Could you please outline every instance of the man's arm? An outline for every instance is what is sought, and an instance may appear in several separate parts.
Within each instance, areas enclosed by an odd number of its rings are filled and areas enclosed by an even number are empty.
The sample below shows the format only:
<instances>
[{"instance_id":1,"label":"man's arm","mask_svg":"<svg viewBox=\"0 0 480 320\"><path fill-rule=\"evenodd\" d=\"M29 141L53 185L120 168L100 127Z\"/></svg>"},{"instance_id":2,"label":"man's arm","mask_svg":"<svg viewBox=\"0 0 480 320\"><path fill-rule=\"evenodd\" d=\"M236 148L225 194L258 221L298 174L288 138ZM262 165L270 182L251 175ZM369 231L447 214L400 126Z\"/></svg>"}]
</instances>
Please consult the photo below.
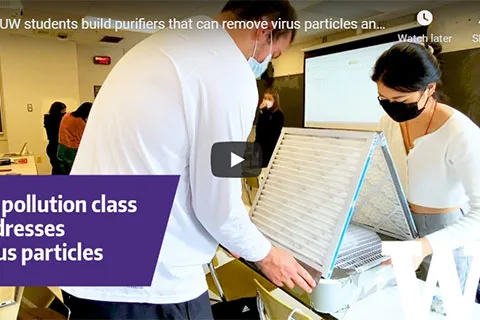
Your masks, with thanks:
<instances>
[{"instance_id":1,"label":"man's arm","mask_svg":"<svg viewBox=\"0 0 480 320\"><path fill-rule=\"evenodd\" d=\"M242 108L231 104L222 106L226 109L213 111L200 110L196 120L196 126L192 141L189 165L190 181L192 196L192 205L196 216L205 228L215 239L232 252L252 262L257 262L264 274L277 286L285 285L292 288L296 285L309 293L315 285L315 281L307 271L297 262L291 253L276 247L272 247L270 243L259 231L250 219L241 198L242 193L241 182L239 178L217 178L213 176L210 165L211 148L214 143L230 141L245 141L252 122L242 118Z\"/></svg>"},{"instance_id":2,"label":"man's arm","mask_svg":"<svg viewBox=\"0 0 480 320\"><path fill-rule=\"evenodd\" d=\"M245 129L249 126L242 121L241 106L224 105L222 109L218 108L213 116L208 117L201 113L195 132L195 137L192 145L190 157L190 180L192 195L192 203L195 214L207 231L219 242L229 250L238 254L247 260L255 262L264 259L271 250L271 244L258 230L251 220L241 198L242 194L241 180L237 178L218 178L213 176L210 165L211 150L214 143L218 142L239 141L245 141L248 134Z\"/></svg>"}]
</instances>

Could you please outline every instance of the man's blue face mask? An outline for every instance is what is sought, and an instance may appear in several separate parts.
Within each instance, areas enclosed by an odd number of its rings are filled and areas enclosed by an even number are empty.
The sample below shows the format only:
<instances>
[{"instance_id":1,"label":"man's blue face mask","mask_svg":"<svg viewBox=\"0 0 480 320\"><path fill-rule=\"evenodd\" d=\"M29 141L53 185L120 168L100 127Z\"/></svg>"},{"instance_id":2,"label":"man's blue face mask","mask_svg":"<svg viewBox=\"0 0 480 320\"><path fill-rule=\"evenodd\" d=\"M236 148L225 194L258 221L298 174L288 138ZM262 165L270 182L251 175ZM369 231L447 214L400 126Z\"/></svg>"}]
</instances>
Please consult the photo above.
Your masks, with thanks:
<instances>
[{"instance_id":1,"label":"man's blue face mask","mask_svg":"<svg viewBox=\"0 0 480 320\"><path fill-rule=\"evenodd\" d=\"M263 73L267 70L269 62L271 61L272 57L272 34L270 34L270 48L269 55L265 58L263 62L259 62L254 58L257 48L258 40L255 41L255 45L253 54L252 55L248 60L248 62L257 80L258 79L259 79Z\"/></svg>"}]
</instances>

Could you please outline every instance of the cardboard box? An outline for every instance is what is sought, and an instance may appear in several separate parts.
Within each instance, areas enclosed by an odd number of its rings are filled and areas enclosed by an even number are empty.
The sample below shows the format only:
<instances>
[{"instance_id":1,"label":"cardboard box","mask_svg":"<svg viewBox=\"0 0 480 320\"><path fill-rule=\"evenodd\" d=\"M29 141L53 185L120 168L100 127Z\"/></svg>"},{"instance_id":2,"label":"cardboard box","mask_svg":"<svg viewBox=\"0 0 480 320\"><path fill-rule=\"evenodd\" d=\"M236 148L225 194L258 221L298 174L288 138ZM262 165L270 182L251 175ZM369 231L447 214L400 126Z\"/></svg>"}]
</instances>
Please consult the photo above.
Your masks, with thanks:
<instances>
[{"instance_id":1,"label":"cardboard box","mask_svg":"<svg viewBox=\"0 0 480 320\"><path fill-rule=\"evenodd\" d=\"M17 320L61 320L65 319L66 320L66 318L58 313L50 309L46 308L21 308L18 315Z\"/></svg>"}]
</instances>

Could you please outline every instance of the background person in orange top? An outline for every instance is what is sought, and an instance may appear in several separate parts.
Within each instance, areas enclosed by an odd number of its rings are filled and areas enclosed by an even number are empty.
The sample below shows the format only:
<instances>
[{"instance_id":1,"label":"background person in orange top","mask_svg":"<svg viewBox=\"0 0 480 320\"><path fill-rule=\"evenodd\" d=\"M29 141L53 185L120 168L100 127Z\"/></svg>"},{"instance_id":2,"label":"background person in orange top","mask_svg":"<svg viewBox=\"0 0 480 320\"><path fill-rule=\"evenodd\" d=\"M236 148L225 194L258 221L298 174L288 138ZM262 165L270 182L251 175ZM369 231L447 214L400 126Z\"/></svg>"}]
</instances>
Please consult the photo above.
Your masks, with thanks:
<instances>
[{"instance_id":1,"label":"background person in orange top","mask_svg":"<svg viewBox=\"0 0 480 320\"><path fill-rule=\"evenodd\" d=\"M61 121L59 132L59 143L57 153L61 174L69 175L83 134L90 111L92 107L92 103L86 102L81 105L76 111L66 114Z\"/></svg>"}]
</instances>

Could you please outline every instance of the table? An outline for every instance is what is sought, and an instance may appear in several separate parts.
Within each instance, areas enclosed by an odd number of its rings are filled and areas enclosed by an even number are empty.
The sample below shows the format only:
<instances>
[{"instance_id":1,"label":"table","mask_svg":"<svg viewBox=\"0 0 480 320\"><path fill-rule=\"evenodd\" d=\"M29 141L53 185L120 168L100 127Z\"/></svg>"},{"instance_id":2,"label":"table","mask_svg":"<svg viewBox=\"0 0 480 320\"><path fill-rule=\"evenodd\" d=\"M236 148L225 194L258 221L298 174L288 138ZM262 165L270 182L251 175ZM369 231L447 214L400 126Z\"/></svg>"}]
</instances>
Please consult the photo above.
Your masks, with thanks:
<instances>
[{"instance_id":1,"label":"table","mask_svg":"<svg viewBox=\"0 0 480 320\"><path fill-rule=\"evenodd\" d=\"M336 320L338 318L332 315L320 313L311 307L308 294L300 289L296 288L292 290L286 287L284 288L279 288L272 291L272 294L287 304L291 306L298 305L303 306L299 309L310 315L314 319ZM254 263L245 260L241 258L239 260L247 266L256 272L263 277L267 278ZM222 249L228 252L228 250L222 247ZM309 312L305 312L305 308L307 308ZM316 315L314 317L311 315ZM280 290L281 292L277 291Z\"/></svg>"},{"instance_id":2,"label":"table","mask_svg":"<svg viewBox=\"0 0 480 320\"><path fill-rule=\"evenodd\" d=\"M0 319L5 320L13 320L17 319L18 314L20 307L20 301L23 294L24 288L22 287L18 287L16 303L11 305L0 308ZM3 289L1 288L0 288L1 291Z\"/></svg>"},{"instance_id":3,"label":"table","mask_svg":"<svg viewBox=\"0 0 480 320\"><path fill-rule=\"evenodd\" d=\"M392 286L379 291L355 303L346 310L333 314L323 314L318 312L311 307L308 294L297 288L293 290L286 288L278 288L270 293L288 305L299 308L306 313L313 319L354 320L360 319L379 320L405 320L397 286ZM480 304L474 304L472 319L480 319ZM246 265L261 275L264 276L256 265L241 259L240 260ZM424 320L447 319L447 317L431 311L430 318ZM418 280L422 289L426 282Z\"/></svg>"},{"instance_id":4,"label":"table","mask_svg":"<svg viewBox=\"0 0 480 320\"><path fill-rule=\"evenodd\" d=\"M5 172L0 172L0 176L3 175L3 176L11 174L30 175L37 175L38 173L34 156L25 156L19 157L9 157L12 161L26 158L28 163L22 164L13 164L5 166L0 166L0 170L11 169L11 171ZM23 295L24 287L18 287L18 296L17 303L6 307L0 308L0 319L11 320L16 320L19 312L20 305L20 301Z\"/></svg>"},{"instance_id":5,"label":"table","mask_svg":"<svg viewBox=\"0 0 480 320\"><path fill-rule=\"evenodd\" d=\"M365 319L374 320L383 320L387 319L392 320L403 320L405 319L401 305L398 287L394 286L385 289L371 295L363 300L359 301L351 306L350 309L337 315L336 316L343 320ZM474 303L472 319L480 319L480 305ZM448 319L447 317L431 311L429 318L424 320L444 319ZM424 288L425 282L421 280L418 280L422 289Z\"/></svg>"},{"instance_id":6,"label":"table","mask_svg":"<svg viewBox=\"0 0 480 320\"><path fill-rule=\"evenodd\" d=\"M9 175L13 174L28 175L36 175L38 174L37 165L36 167L35 157L32 155L28 156L23 156L9 157L12 161L22 159L27 159L28 162L24 164L16 164L12 163L11 165L1 166L0 167L0 171L6 169L11 169L11 171L5 172L0 172L0 175Z\"/></svg>"}]
</instances>

